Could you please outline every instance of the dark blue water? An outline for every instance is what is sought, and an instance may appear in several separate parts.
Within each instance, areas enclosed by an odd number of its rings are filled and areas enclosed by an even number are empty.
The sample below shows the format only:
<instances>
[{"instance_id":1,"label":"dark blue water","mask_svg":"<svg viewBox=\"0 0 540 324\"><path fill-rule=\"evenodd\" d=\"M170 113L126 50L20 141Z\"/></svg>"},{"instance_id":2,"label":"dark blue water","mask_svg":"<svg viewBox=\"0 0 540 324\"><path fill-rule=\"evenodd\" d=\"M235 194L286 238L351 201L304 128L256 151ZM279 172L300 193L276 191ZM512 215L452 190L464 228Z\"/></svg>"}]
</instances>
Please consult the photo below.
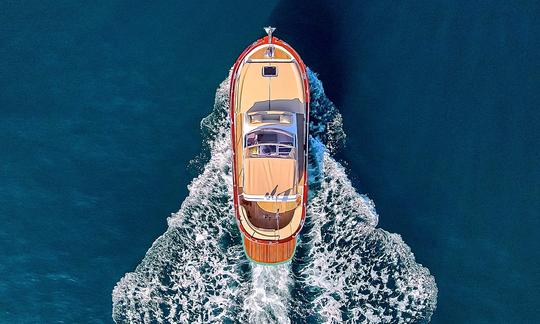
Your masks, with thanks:
<instances>
[{"instance_id":1,"label":"dark blue water","mask_svg":"<svg viewBox=\"0 0 540 324\"><path fill-rule=\"evenodd\" d=\"M7 322L63 321L68 322L111 322L111 290L122 275L136 266L152 243L166 228L166 217L178 209L187 192L186 186L197 171L187 169L190 160L200 152L200 121L212 108L215 89L227 73L238 52L261 33L261 25L268 15L264 10L268 5L245 4L162 2L144 5L130 2L104 1L100 4L85 1L41 2L9 2L0 4L0 168L1 175L0 196L0 319ZM246 17L234 7L252 12L261 9L259 13Z\"/></svg>"},{"instance_id":2,"label":"dark blue water","mask_svg":"<svg viewBox=\"0 0 540 324\"><path fill-rule=\"evenodd\" d=\"M270 23L278 25L277 35L294 45L309 66L319 73L329 96L343 112L348 144L341 154L358 188L375 200L382 227L402 235L420 261L434 273L439 289L438 307L433 322L532 322L536 319L540 244L537 239L540 185L539 161L540 89L540 6L532 2L419 2L404 5L388 1L353 2L285 1L280 3L222 2L195 3L163 2L142 5L129 2L3 2L0 7L0 264L0 320L7 322L111 322L111 289L123 274L134 269L156 237L165 232L167 215L177 210L186 193L186 185L197 172L187 165L201 150L199 121L211 110L215 89L242 48L261 35L261 26Z\"/></svg>"},{"instance_id":3,"label":"dark blue water","mask_svg":"<svg viewBox=\"0 0 540 324\"><path fill-rule=\"evenodd\" d=\"M342 154L359 188L375 201L380 217L380 226L403 235L421 263L427 266L435 276L439 289L437 310L432 319L435 323L511 323L537 322L540 245L536 231L540 226L540 172L537 167L540 156L540 7L537 2L473 1L422 1L409 4L384 1L365 1L360 5L350 0L337 6L323 3L281 4L274 17L283 29L301 28L300 34L290 33L290 40L314 69L319 71L329 96L340 106L348 139L347 149ZM300 24L290 21L289 13L314 10L315 23ZM304 38L311 31L318 32L316 36ZM317 45L315 53L309 49Z\"/></svg>"}]
</instances>

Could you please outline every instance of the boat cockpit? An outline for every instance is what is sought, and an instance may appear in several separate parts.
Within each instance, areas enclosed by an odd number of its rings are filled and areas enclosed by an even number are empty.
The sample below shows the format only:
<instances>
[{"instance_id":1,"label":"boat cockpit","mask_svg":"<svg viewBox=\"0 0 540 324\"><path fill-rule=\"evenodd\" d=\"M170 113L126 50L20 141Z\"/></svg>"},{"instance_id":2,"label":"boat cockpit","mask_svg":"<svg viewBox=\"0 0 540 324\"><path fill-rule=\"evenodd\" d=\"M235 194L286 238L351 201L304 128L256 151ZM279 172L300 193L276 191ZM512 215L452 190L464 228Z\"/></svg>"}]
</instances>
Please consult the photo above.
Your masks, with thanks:
<instances>
[{"instance_id":1,"label":"boat cockpit","mask_svg":"<svg viewBox=\"0 0 540 324\"><path fill-rule=\"evenodd\" d=\"M296 144L295 137L290 133L282 130L270 128L265 128L261 129L257 129L245 135L244 148L247 148L247 158L256 158L260 157L269 158L295 158L295 151Z\"/></svg>"}]
</instances>

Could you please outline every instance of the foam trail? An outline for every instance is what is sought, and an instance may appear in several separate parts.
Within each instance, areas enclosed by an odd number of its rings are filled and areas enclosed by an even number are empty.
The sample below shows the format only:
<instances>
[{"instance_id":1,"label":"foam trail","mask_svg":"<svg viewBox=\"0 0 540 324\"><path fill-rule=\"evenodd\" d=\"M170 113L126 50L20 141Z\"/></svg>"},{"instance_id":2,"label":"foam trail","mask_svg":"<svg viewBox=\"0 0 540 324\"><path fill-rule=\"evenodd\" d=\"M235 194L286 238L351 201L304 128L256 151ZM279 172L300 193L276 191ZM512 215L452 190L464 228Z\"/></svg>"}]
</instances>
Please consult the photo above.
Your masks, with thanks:
<instances>
[{"instance_id":1,"label":"foam trail","mask_svg":"<svg viewBox=\"0 0 540 324\"><path fill-rule=\"evenodd\" d=\"M290 290L292 279L290 269L290 264L284 264L270 267L261 265L253 265L250 292L244 301L242 312L240 315L244 322L255 323L269 323L273 322L280 323L290 323L288 311L288 304L290 297Z\"/></svg>"},{"instance_id":2,"label":"foam trail","mask_svg":"<svg viewBox=\"0 0 540 324\"><path fill-rule=\"evenodd\" d=\"M390 233L374 227L377 222L377 216L372 201L356 192L347 178L343 167L324 151L323 156L320 188L310 203L308 217L311 223L310 231L306 233L308 242L306 262L298 271L300 279L305 289L312 292L307 312L317 314L316 321L336 323L346 322L387 323L428 322L435 308L437 291L434 279L427 269L416 263L414 256L399 235ZM299 311L306 305L297 305Z\"/></svg>"},{"instance_id":3,"label":"foam trail","mask_svg":"<svg viewBox=\"0 0 540 324\"><path fill-rule=\"evenodd\" d=\"M437 286L428 269L415 262L415 258L410 249L397 234L392 234L377 228L378 218L374 204L367 196L358 194L348 178L342 165L332 158L331 153L336 147L335 143L343 137L339 132L335 134L324 133L324 129L320 132L326 136L319 136L315 132L310 151L313 163L310 187L312 189L308 210L307 220L309 229L304 235L304 243L302 247L304 259L295 270L298 280L297 286L301 289L296 295L305 296L305 291L309 292L306 297L294 301L293 309L297 314L319 322L405 323L428 322L436 306ZM331 111L335 108L324 95L322 84L310 71L310 84L314 99L312 105L316 110ZM334 117L334 120L341 121L341 117Z\"/></svg>"},{"instance_id":4,"label":"foam trail","mask_svg":"<svg viewBox=\"0 0 540 324\"><path fill-rule=\"evenodd\" d=\"M213 112L200 123L207 143L208 162L201 168L201 174L189 185L189 194L178 212L168 219L169 228L152 246L141 263L134 272L126 274L117 284L113 291L113 317L116 323L218 322L281 323L309 321L318 322L408 323L429 321L436 306L437 287L428 270L415 262L414 255L398 235L376 228L378 217L373 203L368 197L358 194L348 179L344 169L332 156L343 144L345 140L340 112L325 95L321 82L313 71L308 71L311 90L310 119L310 156L309 175L310 188L307 219L293 263L272 267L250 264L243 254L239 231L235 225L232 201L231 155L228 117L228 79L221 84L216 93L216 99Z\"/></svg>"},{"instance_id":5,"label":"foam trail","mask_svg":"<svg viewBox=\"0 0 540 324\"><path fill-rule=\"evenodd\" d=\"M208 132L208 143L211 156L210 161L205 165L201 174L189 185L189 194L178 212L168 219L169 228L161 237L156 240L135 272L126 274L117 284L113 291L113 317L116 322L205 322L222 321L235 318L241 303L241 292L248 283L240 268L247 266L234 220L232 198L232 182L230 160L231 153L228 132L229 127L227 119L219 116L227 107L228 79L218 88L214 112L202 122L203 129Z\"/></svg>"}]
</instances>

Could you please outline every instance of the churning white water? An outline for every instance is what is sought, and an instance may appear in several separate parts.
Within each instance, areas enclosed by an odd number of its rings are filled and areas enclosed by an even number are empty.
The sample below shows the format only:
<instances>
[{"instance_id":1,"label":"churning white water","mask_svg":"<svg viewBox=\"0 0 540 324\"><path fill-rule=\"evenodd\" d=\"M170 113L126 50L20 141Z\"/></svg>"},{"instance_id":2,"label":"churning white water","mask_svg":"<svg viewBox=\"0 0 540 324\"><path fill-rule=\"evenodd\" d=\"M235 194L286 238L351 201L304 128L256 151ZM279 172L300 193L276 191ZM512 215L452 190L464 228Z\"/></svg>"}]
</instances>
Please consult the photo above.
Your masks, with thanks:
<instances>
[{"instance_id":1,"label":"churning white water","mask_svg":"<svg viewBox=\"0 0 540 324\"><path fill-rule=\"evenodd\" d=\"M308 320L316 322L336 322L395 323L428 322L436 306L437 286L428 269L415 262L414 255L398 234L389 233L376 227L378 219L374 204L369 198L358 193L351 184L343 167L332 156L343 144L345 137L340 113L325 95L321 82L313 72L308 70L311 90L310 121L310 190L306 225L300 238L297 253L292 263L269 267L249 263L243 253L240 235L235 223L232 200L231 148L228 117L228 101L229 79L224 80L217 90L214 110L201 123L208 151L208 160L201 169L201 174L189 185L189 194L178 211L169 218L167 231L155 241L136 270L126 274L116 285L112 293L114 321L118 323L223 322L284 323Z\"/></svg>"}]
</instances>

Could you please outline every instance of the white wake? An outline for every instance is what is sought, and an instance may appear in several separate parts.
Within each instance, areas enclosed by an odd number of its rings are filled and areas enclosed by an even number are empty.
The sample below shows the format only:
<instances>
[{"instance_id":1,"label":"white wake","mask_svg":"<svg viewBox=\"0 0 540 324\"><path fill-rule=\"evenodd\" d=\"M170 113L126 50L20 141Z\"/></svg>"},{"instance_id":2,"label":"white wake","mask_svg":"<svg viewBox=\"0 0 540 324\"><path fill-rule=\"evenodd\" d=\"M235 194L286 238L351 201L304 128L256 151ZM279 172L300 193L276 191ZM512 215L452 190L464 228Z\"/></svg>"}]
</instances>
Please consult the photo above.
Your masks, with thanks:
<instances>
[{"instance_id":1,"label":"white wake","mask_svg":"<svg viewBox=\"0 0 540 324\"><path fill-rule=\"evenodd\" d=\"M230 138L230 125L227 118L229 79L224 80L216 92L214 110L201 123L208 151L208 161L201 169L201 174L189 185L189 194L178 211L168 219L169 229L156 240L134 272L127 273L115 286L112 294L113 304L113 319L118 323L223 322L284 323L310 320L314 322L334 322L395 323L428 322L436 306L437 287L427 268L417 264L410 249L398 235L376 228L378 217L373 202L365 196L358 194L347 177L344 169L332 156L343 144L345 137L340 113L325 95L321 82L313 72L309 71L311 91L310 137L310 196L306 223L293 263L271 267L253 265L246 260L233 213Z\"/></svg>"}]
</instances>

